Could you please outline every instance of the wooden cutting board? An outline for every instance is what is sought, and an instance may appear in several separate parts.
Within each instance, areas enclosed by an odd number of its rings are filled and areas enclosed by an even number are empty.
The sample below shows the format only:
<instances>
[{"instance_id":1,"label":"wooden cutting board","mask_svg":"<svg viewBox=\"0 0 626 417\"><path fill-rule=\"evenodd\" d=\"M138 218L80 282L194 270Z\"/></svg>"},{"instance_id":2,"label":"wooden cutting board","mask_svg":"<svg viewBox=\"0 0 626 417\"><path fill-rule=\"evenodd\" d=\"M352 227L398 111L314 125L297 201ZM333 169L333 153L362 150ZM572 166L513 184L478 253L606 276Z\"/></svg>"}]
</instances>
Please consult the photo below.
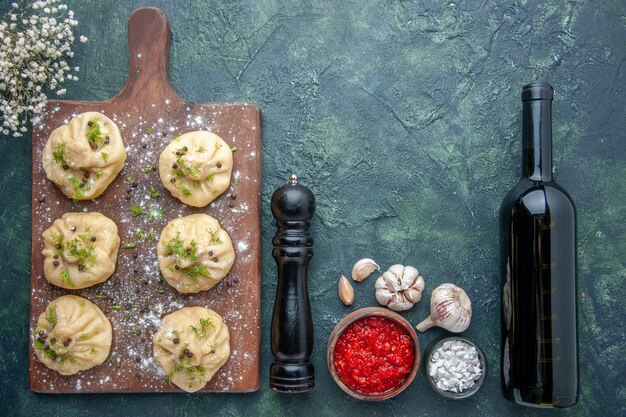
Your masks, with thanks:
<instances>
[{"instance_id":1,"label":"wooden cutting board","mask_svg":"<svg viewBox=\"0 0 626 417\"><path fill-rule=\"evenodd\" d=\"M116 97L100 102L72 101L49 101L45 118L33 128L33 199L31 297L31 334L39 315L54 298L67 294L81 295L99 306L112 323L114 338L110 356L102 365L72 376L63 376L43 365L34 354L31 335L30 358L30 386L33 391L47 393L141 392L183 392L170 384L153 357L152 335L157 331L163 316L184 306L204 306L215 310L223 317L230 330L231 357L201 392L251 392L259 389L260 341L260 300L261 282L260 259L261 181L261 115L257 106L250 103L188 103L177 95L170 85L168 76L170 28L165 15L157 8L139 8L129 18L130 73L126 85ZM128 155L124 169L101 197L91 201L72 202L46 176L42 166L42 149L52 130L68 122L73 116L86 111L98 111L113 119L119 127ZM43 277L42 232L65 212L97 211L116 221L122 243L137 242L136 249L120 249L116 272L106 282L87 289L71 291L55 287ZM136 234L138 229L159 235L167 223L175 218L196 213L205 213L215 217L230 235L236 252L236 261L230 273L214 289L194 295L181 294L160 279L156 253L156 242L140 241ZM197 130L208 130L220 136L231 146L235 146L233 174L229 189L206 208L189 208L171 195L160 183L158 171L143 172L157 166L160 153L171 140L181 134ZM130 204L139 204L157 216L131 216ZM154 199L148 197L151 185L162 194Z\"/></svg>"}]
</instances>

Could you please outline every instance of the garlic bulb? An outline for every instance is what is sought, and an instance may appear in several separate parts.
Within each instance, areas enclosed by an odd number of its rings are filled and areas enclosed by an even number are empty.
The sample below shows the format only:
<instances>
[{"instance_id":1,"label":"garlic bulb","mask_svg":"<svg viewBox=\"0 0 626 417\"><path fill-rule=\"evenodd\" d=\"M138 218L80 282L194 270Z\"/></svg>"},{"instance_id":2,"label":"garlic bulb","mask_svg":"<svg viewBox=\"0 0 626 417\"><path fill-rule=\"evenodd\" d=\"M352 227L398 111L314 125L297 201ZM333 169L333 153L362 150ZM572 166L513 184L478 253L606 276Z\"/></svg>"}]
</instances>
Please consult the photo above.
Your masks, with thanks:
<instances>
[{"instance_id":1,"label":"garlic bulb","mask_svg":"<svg viewBox=\"0 0 626 417\"><path fill-rule=\"evenodd\" d=\"M431 313L429 317L416 326L418 331L423 332L434 326L438 326L455 333L462 332L468 328L470 323L472 313L471 308L471 301L463 289L453 284L447 283L441 285L433 290L431 297Z\"/></svg>"},{"instance_id":2,"label":"garlic bulb","mask_svg":"<svg viewBox=\"0 0 626 417\"><path fill-rule=\"evenodd\" d=\"M342 275L339 281L338 286L338 294L340 299L344 305L351 305L354 301L354 291L351 284L346 277Z\"/></svg>"},{"instance_id":3,"label":"garlic bulb","mask_svg":"<svg viewBox=\"0 0 626 417\"><path fill-rule=\"evenodd\" d=\"M376 292L376 298L379 303L386 306L392 310L397 311L409 310L414 304L421 300L421 295L425 285L424 279L419 274L417 269L411 266L394 265L379 278L378 278L375 284Z\"/></svg>"},{"instance_id":4,"label":"garlic bulb","mask_svg":"<svg viewBox=\"0 0 626 417\"><path fill-rule=\"evenodd\" d=\"M373 260L368 258L364 258L356 262L352 270L352 277L354 281L361 282L371 274L375 270L380 270L379 265Z\"/></svg>"}]
</instances>

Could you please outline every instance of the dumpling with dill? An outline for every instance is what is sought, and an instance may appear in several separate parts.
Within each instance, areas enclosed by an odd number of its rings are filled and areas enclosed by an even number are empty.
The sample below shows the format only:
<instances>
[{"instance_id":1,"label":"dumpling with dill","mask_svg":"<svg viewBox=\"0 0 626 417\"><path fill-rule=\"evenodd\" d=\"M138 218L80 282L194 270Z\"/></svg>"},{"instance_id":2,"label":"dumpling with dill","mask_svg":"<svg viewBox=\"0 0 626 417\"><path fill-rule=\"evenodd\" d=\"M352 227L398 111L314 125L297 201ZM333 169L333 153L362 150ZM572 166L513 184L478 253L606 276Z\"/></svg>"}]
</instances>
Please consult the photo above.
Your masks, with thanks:
<instances>
[{"instance_id":1,"label":"dumpling with dill","mask_svg":"<svg viewBox=\"0 0 626 417\"><path fill-rule=\"evenodd\" d=\"M187 205L198 207L203 207L209 204L227 189L230 185L233 162L232 150L222 138L208 131L196 131L186 133L174 139L162 152L159 158L159 172L161 181L171 194Z\"/></svg>"},{"instance_id":2,"label":"dumpling with dill","mask_svg":"<svg viewBox=\"0 0 626 417\"><path fill-rule=\"evenodd\" d=\"M92 368L103 363L109 355L112 342L112 328L110 322L98 306L84 298L72 295L66 295L53 300L40 315L32 335L35 355L49 368L59 372L63 375L72 375L84 370Z\"/></svg>"},{"instance_id":3,"label":"dumpling with dill","mask_svg":"<svg viewBox=\"0 0 626 417\"><path fill-rule=\"evenodd\" d=\"M55 220L51 226L43 232L44 247L42 251L44 258L44 276L51 283L59 287L70 289L80 289L89 287L105 281L114 273L120 244L120 239L117 226L114 221L98 212L65 213L60 219Z\"/></svg>"},{"instance_id":4,"label":"dumpling with dill","mask_svg":"<svg viewBox=\"0 0 626 417\"><path fill-rule=\"evenodd\" d=\"M222 228L216 219L206 214L194 214L173 220L162 231L157 247L158 262L162 275L169 284L181 293L196 293L210 289L226 276L234 263L235 253L229 234Z\"/></svg>"},{"instance_id":5,"label":"dumpling with dill","mask_svg":"<svg viewBox=\"0 0 626 417\"><path fill-rule=\"evenodd\" d=\"M211 309L196 306L183 308L163 317L159 331L153 336L154 354L156 359L164 370L169 382L188 392L196 392L204 387L227 361L230 355L230 337L228 328L219 314Z\"/></svg>"},{"instance_id":6,"label":"dumpling with dill","mask_svg":"<svg viewBox=\"0 0 626 417\"><path fill-rule=\"evenodd\" d=\"M74 200L89 200L99 197L113 181L122 169L126 160L127 154L117 125L105 115L98 112L85 112L76 116L66 125L60 126L52 132L44 147L42 155L42 164L48 178L59 186L63 193Z\"/></svg>"}]
</instances>

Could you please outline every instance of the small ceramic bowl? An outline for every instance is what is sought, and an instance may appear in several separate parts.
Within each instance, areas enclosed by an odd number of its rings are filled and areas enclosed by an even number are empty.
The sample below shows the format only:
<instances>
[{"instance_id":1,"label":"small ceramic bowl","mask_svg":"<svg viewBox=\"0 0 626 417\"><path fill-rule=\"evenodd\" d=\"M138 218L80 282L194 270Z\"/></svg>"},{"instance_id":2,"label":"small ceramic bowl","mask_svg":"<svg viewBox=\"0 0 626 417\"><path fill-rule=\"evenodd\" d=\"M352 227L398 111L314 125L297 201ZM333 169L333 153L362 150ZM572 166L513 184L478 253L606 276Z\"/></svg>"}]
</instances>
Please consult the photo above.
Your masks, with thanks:
<instances>
[{"instance_id":1,"label":"small ceramic bowl","mask_svg":"<svg viewBox=\"0 0 626 417\"><path fill-rule=\"evenodd\" d=\"M450 335L448 336L444 336L435 340L428 349L425 357L424 374L429 384L434 391L443 397L454 400L459 400L472 397L481 387L486 379L487 371L487 362L484 354L480 347L470 340L464 337L455 335ZM446 391L442 390L438 387L430 374L430 367L432 355L447 341L462 341L476 348L481 365L482 373L478 380L476 380L474 386L458 393L451 391Z\"/></svg>"},{"instance_id":2,"label":"small ceramic bowl","mask_svg":"<svg viewBox=\"0 0 626 417\"><path fill-rule=\"evenodd\" d=\"M343 391L357 399L369 401L382 401L393 397L399 394L411 383L418 371L420 362L420 345L416 334L413 328L408 321L398 314L385 308L373 307L368 307L352 312L345 317L336 325L329 338L327 352L327 361L330 372L335 381ZM339 338L346 328L357 321L368 317L379 317L391 320L404 328L411 339L413 343L414 353L414 360L410 371L406 378L397 386L384 392L378 393L364 393L354 390L344 382L338 374L335 364L334 358L336 345Z\"/></svg>"}]
</instances>

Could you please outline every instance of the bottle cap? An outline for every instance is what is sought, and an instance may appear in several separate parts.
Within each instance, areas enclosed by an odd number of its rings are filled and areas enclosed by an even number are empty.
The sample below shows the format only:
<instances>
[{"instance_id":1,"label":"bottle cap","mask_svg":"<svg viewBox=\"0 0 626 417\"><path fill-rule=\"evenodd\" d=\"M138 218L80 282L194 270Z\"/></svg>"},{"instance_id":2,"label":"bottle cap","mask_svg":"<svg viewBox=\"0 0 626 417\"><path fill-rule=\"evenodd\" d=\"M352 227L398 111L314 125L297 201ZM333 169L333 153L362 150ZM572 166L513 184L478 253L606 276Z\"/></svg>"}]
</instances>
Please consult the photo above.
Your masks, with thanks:
<instances>
[{"instance_id":1,"label":"bottle cap","mask_svg":"<svg viewBox=\"0 0 626 417\"><path fill-rule=\"evenodd\" d=\"M522 102L534 100L553 100L553 88L550 84L546 83L531 83L523 86L522 93Z\"/></svg>"}]
</instances>

